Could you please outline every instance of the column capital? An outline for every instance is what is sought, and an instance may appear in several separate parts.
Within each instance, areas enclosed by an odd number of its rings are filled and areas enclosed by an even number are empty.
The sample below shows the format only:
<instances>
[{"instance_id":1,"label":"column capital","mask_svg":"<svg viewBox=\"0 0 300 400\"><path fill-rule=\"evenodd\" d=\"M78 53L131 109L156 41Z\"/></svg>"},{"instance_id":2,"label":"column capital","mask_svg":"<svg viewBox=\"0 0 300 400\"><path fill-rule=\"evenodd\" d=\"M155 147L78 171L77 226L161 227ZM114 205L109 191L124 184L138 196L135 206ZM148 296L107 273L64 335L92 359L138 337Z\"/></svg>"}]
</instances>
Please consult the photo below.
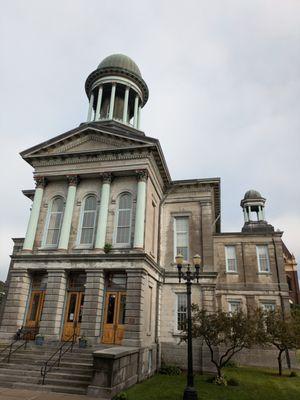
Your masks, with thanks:
<instances>
[{"instance_id":1,"label":"column capital","mask_svg":"<svg viewBox=\"0 0 300 400\"><path fill-rule=\"evenodd\" d=\"M67 175L68 185L71 186L77 186L78 182L79 182L79 178L78 175Z\"/></svg>"},{"instance_id":2,"label":"column capital","mask_svg":"<svg viewBox=\"0 0 300 400\"><path fill-rule=\"evenodd\" d=\"M47 181L46 183L46 178L43 176L35 176L34 178L36 186L36 188L41 188L43 189L46 185Z\"/></svg>"},{"instance_id":3,"label":"column capital","mask_svg":"<svg viewBox=\"0 0 300 400\"><path fill-rule=\"evenodd\" d=\"M148 171L146 170L136 170L137 178L138 181L142 181L146 182L148 178Z\"/></svg>"},{"instance_id":4,"label":"column capital","mask_svg":"<svg viewBox=\"0 0 300 400\"><path fill-rule=\"evenodd\" d=\"M103 183L108 183L110 184L112 180L112 176L113 177L111 172L104 172L100 174L100 176L102 180Z\"/></svg>"}]
</instances>

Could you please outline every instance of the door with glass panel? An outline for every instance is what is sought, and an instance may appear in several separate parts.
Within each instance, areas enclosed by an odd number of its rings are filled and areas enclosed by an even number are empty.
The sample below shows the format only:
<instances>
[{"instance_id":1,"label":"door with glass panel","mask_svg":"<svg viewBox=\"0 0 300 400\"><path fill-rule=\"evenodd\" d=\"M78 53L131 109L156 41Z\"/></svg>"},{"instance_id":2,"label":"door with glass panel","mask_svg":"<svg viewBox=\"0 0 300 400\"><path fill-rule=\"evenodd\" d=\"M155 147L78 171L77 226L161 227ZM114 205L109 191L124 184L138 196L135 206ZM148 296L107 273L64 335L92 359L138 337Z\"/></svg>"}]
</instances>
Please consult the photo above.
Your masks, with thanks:
<instances>
[{"instance_id":1,"label":"door with glass panel","mask_svg":"<svg viewBox=\"0 0 300 400\"><path fill-rule=\"evenodd\" d=\"M82 319L82 315L84 300L84 292L80 292L76 291L72 292L68 292L66 309L64 327L62 338L62 340L66 340L70 339L74 332L79 337L80 331L80 327Z\"/></svg>"},{"instance_id":2,"label":"door with glass panel","mask_svg":"<svg viewBox=\"0 0 300 400\"><path fill-rule=\"evenodd\" d=\"M125 316L126 296L126 292L108 291L106 294L105 302L103 330L102 343L111 344L121 344L124 336L125 326Z\"/></svg>"},{"instance_id":3,"label":"door with glass panel","mask_svg":"<svg viewBox=\"0 0 300 400\"><path fill-rule=\"evenodd\" d=\"M39 326L41 318L43 308L45 295L44 291L38 290L34 290L31 294L28 312L27 315L26 324L26 328L31 329L29 330L33 333L30 334L30 339L34 339L36 333L38 333Z\"/></svg>"}]
</instances>

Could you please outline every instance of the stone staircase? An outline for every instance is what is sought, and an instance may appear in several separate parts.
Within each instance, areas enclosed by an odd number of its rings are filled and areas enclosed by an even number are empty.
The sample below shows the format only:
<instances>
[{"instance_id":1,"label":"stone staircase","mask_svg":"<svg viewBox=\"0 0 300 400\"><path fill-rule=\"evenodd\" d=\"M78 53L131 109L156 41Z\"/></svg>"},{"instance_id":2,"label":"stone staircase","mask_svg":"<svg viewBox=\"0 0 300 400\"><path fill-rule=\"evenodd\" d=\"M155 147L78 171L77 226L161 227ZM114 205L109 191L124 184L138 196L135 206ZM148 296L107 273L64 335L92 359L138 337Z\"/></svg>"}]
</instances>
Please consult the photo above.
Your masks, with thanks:
<instances>
[{"instance_id":1,"label":"stone staircase","mask_svg":"<svg viewBox=\"0 0 300 400\"><path fill-rule=\"evenodd\" d=\"M22 348L12 355L9 363L3 359L7 352L0 354L0 387L15 388L20 388L32 390L41 390L75 394L86 394L89 385L92 379L93 369L93 360L92 353L95 348L79 349L77 344L75 344L72 352L67 352L63 357L59 367L54 367L46 376L44 386L42 383L41 368L46 360L53 354L60 344L45 344L42 346L37 346L31 342L27 344L27 349ZM0 344L0 352L4 347L8 344Z\"/></svg>"}]
</instances>

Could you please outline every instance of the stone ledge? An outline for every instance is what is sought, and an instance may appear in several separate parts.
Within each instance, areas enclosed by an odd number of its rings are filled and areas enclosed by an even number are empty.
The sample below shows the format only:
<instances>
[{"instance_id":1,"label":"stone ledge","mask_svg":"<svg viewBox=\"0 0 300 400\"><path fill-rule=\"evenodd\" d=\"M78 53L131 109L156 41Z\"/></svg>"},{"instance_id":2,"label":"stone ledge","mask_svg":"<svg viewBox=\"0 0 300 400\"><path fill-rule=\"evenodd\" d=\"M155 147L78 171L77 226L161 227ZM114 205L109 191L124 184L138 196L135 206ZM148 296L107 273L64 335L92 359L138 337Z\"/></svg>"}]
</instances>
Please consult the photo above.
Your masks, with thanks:
<instances>
[{"instance_id":1,"label":"stone ledge","mask_svg":"<svg viewBox=\"0 0 300 400\"><path fill-rule=\"evenodd\" d=\"M115 347L98 350L94 351L93 353L93 357L98 358L103 358L116 359L124 357L128 355L134 354L139 352L139 349L135 347L115 346Z\"/></svg>"}]
</instances>

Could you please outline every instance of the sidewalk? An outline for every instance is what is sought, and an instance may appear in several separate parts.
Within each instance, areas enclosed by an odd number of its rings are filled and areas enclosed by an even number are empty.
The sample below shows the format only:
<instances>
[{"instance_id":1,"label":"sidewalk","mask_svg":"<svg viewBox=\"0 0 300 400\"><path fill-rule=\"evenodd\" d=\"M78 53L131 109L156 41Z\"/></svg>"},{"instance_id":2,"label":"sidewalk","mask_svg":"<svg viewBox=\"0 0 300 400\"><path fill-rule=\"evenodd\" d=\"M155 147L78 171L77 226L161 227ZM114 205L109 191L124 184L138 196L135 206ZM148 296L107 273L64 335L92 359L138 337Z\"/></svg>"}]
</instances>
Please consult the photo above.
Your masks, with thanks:
<instances>
[{"instance_id":1,"label":"sidewalk","mask_svg":"<svg viewBox=\"0 0 300 400\"><path fill-rule=\"evenodd\" d=\"M95 400L95 397L90 397L83 395L66 394L60 393L41 391L35 391L19 389L0 388L0 400L58 400ZM97 398L97 400L102 400L98 398Z\"/></svg>"}]
</instances>

